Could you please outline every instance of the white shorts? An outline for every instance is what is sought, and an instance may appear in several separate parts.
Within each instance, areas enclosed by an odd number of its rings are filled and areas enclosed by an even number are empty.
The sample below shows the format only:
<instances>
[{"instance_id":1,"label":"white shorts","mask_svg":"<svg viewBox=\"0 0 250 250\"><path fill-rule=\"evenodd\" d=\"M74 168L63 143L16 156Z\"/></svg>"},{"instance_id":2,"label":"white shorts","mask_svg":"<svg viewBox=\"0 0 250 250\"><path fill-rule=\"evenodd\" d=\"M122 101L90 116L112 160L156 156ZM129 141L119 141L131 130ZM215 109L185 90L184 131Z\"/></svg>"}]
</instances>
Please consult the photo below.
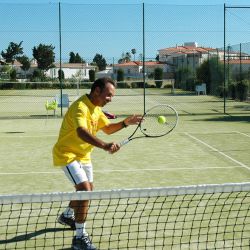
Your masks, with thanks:
<instances>
[{"instance_id":1,"label":"white shorts","mask_svg":"<svg viewBox=\"0 0 250 250\"><path fill-rule=\"evenodd\" d=\"M75 185L88 181L89 182L93 182L93 168L91 163L85 164L82 163L77 161L74 161L63 167L63 170L68 179Z\"/></svg>"}]
</instances>

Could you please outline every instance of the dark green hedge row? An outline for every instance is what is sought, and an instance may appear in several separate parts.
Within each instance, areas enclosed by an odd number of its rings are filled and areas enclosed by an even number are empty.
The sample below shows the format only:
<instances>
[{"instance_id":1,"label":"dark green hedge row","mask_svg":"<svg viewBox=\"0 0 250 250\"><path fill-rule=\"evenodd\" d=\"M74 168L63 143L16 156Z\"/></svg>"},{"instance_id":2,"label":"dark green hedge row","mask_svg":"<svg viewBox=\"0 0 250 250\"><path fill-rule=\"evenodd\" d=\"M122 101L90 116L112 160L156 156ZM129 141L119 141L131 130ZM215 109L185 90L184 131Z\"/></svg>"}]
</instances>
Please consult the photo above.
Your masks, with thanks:
<instances>
[{"instance_id":1,"label":"dark green hedge row","mask_svg":"<svg viewBox=\"0 0 250 250\"><path fill-rule=\"evenodd\" d=\"M23 83L17 82L0 82L0 88L1 90L14 89L60 89L61 87L60 83L40 82L21 82ZM134 82L130 83L124 82L118 82L117 85L118 88L144 88L144 83L142 82ZM75 83L63 83L62 86L63 89L75 89L77 88L77 84ZM86 83L81 83L79 87L82 89L90 89L93 83L89 82L84 82ZM145 85L146 88L153 88L157 87L155 85L151 85L146 82Z\"/></svg>"},{"instance_id":2,"label":"dark green hedge row","mask_svg":"<svg viewBox=\"0 0 250 250\"><path fill-rule=\"evenodd\" d=\"M0 82L0 88L1 90L14 89L60 89L61 87L60 83L56 83L40 82L26 82L22 83L18 82ZM77 88L77 84L73 83L69 83L65 84L62 84L62 88L65 89L75 89ZM80 86L78 86L82 89L87 89L91 88L92 84L93 83L83 83L85 84L80 84Z\"/></svg>"},{"instance_id":3,"label":"dark green hedge row","mask_svg":"<svg viewBox=\"0 0 250 250\"><path fill-rule=\"evenodd\" d=\"M230 83L225 89L225 96L235 100L244 101L245 101L248 99L249 91L249 81L245 80L242 81L234 83ZM224 89L221 85L217 90L219 96L222 97L224 96Z\"/></svg>"},{"instance_id":4,"label":"dark green hedge row","mask_svg":"<svg viewBox=\"0 0 250 250\"><path fill-rule=\"evenodd\" d=\"M233 99L239 99L237 100L243 101L247 100L249 91L249 82L247 80L243 80L243 81L235 83L229 84L228 89L228 95Z\"/></svg>"}]
</instances>

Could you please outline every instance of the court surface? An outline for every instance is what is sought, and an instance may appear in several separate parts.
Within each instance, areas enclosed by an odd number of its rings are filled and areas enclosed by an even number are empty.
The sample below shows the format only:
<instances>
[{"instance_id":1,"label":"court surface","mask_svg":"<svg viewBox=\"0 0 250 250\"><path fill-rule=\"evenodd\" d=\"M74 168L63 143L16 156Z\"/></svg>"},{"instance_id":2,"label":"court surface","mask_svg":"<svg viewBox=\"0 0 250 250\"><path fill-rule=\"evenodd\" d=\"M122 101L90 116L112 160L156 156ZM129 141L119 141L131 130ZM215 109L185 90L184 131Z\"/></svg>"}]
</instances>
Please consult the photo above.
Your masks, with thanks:
<instances>
[{"instance_id":1,"label":"court surface","mask_svg":"<svg viewBox=\"0 0 250 250\"><path fill-rule=\"evenodd\" d=\"M222 114L223 106L216 98L207 96L156 96L152 94L147 97L147 107L162 103L167 103L173 105L179 113L179 123L176 129L169 135L156 139L141 139L133 141L121 149L118 153L111 155L100 149L95 149L93 153L94 181L96 190L128 188L177 186L181 185L229 183L234 182L250 182L250 122L249 103L229 103L229 115ZM35 193L67 191L72 191L73 187L64 176L61 170L53 167L51 150L57 138L62 119L58 115L54 118L51 114L47 120L43 104L47 97L47 95L40 97L40 109L33 109L39 115L33 119L32 115L27 119L20 119L2 118L0 124L0 137L1 141L0 148L0 186L2 194ZM124 97L118 93L113 102L107 106L108 110L113 112L119 116L114 122L124 119L124 115L142 112L141 105L143 101L142 97L134 95ZM131 126L113 135L107 136L100 132L99 136L106 141L114 141L118 142L130 135L135 127ZM1 98L1 103L7 103L9 98L14 96L6 96ZM23 95L27 103L32 102L29 97ZM3 113L7 111L2 104Z\"/></svg>"}]
</instances>

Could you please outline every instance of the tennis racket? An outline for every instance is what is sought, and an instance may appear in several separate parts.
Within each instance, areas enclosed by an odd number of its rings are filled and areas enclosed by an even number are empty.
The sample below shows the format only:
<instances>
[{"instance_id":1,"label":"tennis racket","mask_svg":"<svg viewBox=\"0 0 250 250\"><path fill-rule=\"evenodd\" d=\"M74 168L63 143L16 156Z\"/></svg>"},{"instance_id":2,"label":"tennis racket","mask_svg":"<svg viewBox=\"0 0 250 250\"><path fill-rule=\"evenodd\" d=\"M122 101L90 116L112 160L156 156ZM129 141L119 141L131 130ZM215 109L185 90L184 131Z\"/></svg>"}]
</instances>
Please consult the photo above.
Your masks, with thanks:
<instances>
[{"instance_id":1,"label":"tennis racket","mask_svg":"<svg viewBox=\"0 0 250 250\"><path fill-rule=\"evenodd\" d=\"M176 126L178 122L178 114L176 110L172 107L169 105L158 105L151 108L147 111L145 113L143 116L141 121L136 128L132 134L126 139L121 142L120 141L120 146L122 146L135 139L147 137L154 138L161 137L166 135L170 133ZM140 130L142 134L137 136L135 135L138 130Z\"/></svg>"}]
</instances>

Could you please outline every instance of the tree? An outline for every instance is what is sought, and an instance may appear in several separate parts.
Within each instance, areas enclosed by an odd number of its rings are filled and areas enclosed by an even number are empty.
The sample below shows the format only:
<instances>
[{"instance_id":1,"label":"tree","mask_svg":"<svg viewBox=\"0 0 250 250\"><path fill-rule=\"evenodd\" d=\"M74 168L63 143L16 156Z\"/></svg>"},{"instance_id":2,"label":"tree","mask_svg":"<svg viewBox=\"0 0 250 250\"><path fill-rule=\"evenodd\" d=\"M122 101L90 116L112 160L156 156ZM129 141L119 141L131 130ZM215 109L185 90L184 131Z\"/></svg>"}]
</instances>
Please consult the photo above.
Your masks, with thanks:
<instances>
[{"instance_id":1,"label":"tree","mask_svg":"<svg viewBox=\"0 0 250 250\"><path fill-rule=\"evenodd\" d=\"M196 71L198 80L207 84L207 92L210 94L214 94L218 92L219 88L223 86L224 77L223 64L219 61L217 57L213 57L208 60L204 61Z\"/></svg>"},{"instance_id":2,"label":"tree","mask_svg":"<svg viewBox=\"0 0 250 250\"><path fill-rule=\"evenodd\" d=\"M12 69L10 65L3 65L0 69L0 74L2 79L8 79L10 78L10 74L11 70Z\"/></svg>"},{"instance_id":3,"label":"tree","mask_svg":"<svg viewBox=\"0 0 250 250\"><path fill-rule=\"evenodd\" d=\"M179 68L175 73L175 84L177 88L180 88L184 90L190 90L194 87L193 85L194 81L193 76L193 71L189 68L191 67L182 67L184 68Z\"/></svg>"},{"instance_id":4,"label":"tree","mask_svg":"<svg viewBox=\"0 0 250 250\"><path fill-rule=\"evenodd\" d=\"M59 81L60 81L65 79L64 71L60 69L58 71L58 77Z\"/></svg>"},{"instance_id":5,"label":"tree","mask_svg":"<svg viewBox=\"0 0 250 250\"><path fill-rule=\"evenodd\" d=\"M132 53L134 57L134 62L135 60L136 49L134 47L132 50L131 48L131 53Z\"/></svg>"},{"instance_id":6,"label":"tree","mask_svg":"<svg viewBox=\"0 0 250 250\"><path fill-rule=\"evenodd\" d=\"M76 53L75 58L75 63L83 63L84 61L80 56L78 53Z\"/></svg>"},{"instance_id":7,"label":"tree","mask_svg":"<svg viewBox=\"0 0 250 250\"><path fill-rule=\"evenodd\" d=\"M118 69L117 72L117 81L119 82L120 81L124 81L124 71L122 69Z\"/></svg>"},{"instance_id":8,"label":"tree","mask_svg":"<svg viewBox=\"0 0 250 250\"><path fill-rule=\"evenodd\" d=\"M236 83L236 97L241 101L246 101L248 97L248 92L249 84L248 80L243 80Z\"/></svg>"},{"instance_id":9,"label":"tree","mask_svg":"<svg viewBox=\"0 0 250 250\"><path fill-rule=\"evenodd\" d=\"M76 55L74 52L70 52L69 56L70 54L69 63L85 63L85 59L84 61L83 58L78 54L80 53L76 53Z\"/></svg>"},{"instance_id":10,"label":"tree","mask_svg":"<svg viewBox=\"0 0 250 250\"><path fill-rule=\"evenodd\" d=\"M27 56L23 55L23 56L17 58L18 61L22 64L21 69L25 72L25 76L26 78L26 73L30 68L31 64L29 58Z\"/></svg>"},{"instance_id":11,"label":"tree","mask_svg":"<svg viewBox=\"0 0 250 250\"><path fill-rule=\"evenodd\" d=\"M89 70L89 80L90 82L94 82L95 80L95 70Z\"/></svg>"},{"instance_id":12,"label":"tree","mask_svg":"<svg viewBox=\"0 0 250 250\"><path fill-rule=\"evenodd\" d=\"M131 56L130 52L126 52L126 53L123 52L120 59L118 61L119 64L129 62L131 61Z\"/></svg>"},{"instance_id":13,"label":"tree","mask_svg":"<svg viewBox=\"0 0 250 250\"><path fill-rule=\"evenodd\" d=\"M32 81L36 82L37 81L41 81L42 76L41 71L42 70L36 69L33 71L32 77Z\"/></svg>"},{"instance_id":14,"label":"tree","mask_svg":"<svg viewBox=\"0 0 250 250\"><path fill-rule=\"evenodd\" d=\"M75 53L74 52L70 52L69 56L70 54L69 63L75 63Z\"/></svg>"},{"instance_id":15,"label":"tree","mask_svg":"<svg viewBox=\"0 0 250 250\"><path fill-rule=\"evenodd\" d=\"M14 81L16 80L16 76L17 74L15 69L12 69L10 72L10 79Z\"/></svg>"},{"instance_id":16,"label":"tree","mask_svg":"<svg viewBox=\"0 0 250 250\"><path fill-rule=\"evenodd\" d=\"M38 67L44 74L44 71L46 71L51 68L54 67L55 56L54 49L55 47L51 45L39 44L38 46L33 48L33 57L36 59Z\"/></svg>"},{"instance_id":17,"label":"tree","mask_svg":"<svg viewBox=\"0 0 250 250\"><path fill-rule=\"evenodd\" d=\"M2 51L1 53L2 57L6 60L7 63L11 63L13 66L13 64L15 60L18 56L19 55L23 54L23 47L21 46L23 42L22 40L19 44L12 42L11 41L7 49L6 48L6 52Z\"/></svg>"},{"instance_id":18,"label":"tree","mask_svg":"<svg viewBox=\"0 0 250 250\"><path fill-rule=\"evenodd\" d=\"M93 62L96 63L97 67L98 67L99 71L105 70L107 65L105 58L100 54L97 53L93 59Z\"/></svg>"}]
</instances>

